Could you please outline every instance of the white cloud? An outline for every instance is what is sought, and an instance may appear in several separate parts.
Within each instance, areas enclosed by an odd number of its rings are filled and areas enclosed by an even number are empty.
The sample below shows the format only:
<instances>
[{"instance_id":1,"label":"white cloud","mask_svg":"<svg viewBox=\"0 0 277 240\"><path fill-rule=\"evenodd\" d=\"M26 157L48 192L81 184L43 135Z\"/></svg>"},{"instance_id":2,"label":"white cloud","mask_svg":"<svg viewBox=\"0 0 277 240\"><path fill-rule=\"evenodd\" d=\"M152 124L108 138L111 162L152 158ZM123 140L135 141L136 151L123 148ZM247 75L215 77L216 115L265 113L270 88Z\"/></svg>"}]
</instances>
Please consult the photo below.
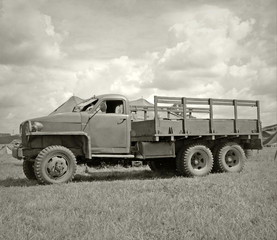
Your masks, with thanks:
<instances>
[{"instance_id":1,"label":"white cloud","mask_svg":"<svg viewBox=\"0 0 277 240\"><path fill-rule=\"evenodd\" d=\"M193 9L193 12L184 12L182 18L182 22L174 24L169 30L169 36L170 42L168 48L163 52L156 54L157 58L149 66L153 74L153 79L147 82L142 86L157 89L157 93L164 93L168 95L174 95L202 97L234 98L249 99L260 99L262 103L269 102L271 107L276 107L276 66L267 65L266 61L261 58L259 48L264 41L263 39L257 37L257 28L255 28L256 20L252 18L242 20L228 9L224 9L213 6L205 6L198 9ZM270 118L265 113L265 122L277 122L276 116ZM270 107L263 106L262 112L266 113Z\"/></svg>"},{"instance_id":2,"label":"white cloud","mask_svg":"<svg viewBox=\"0 0 277 240\"><path fill-rule=\"evenodd\" d=\"M9 112L6 118L7 120L12 119L15 117L15 114L10 112L10 114Z\"/></svg>"},{"instance_id":3,"label":"white cloud","mask_svg":"<svg viewBox=\"0 0 277 240\"><path fill-rule=\"evenodd\" d=\"M140 87L141 77L144 72L145 68L145 64L139 64L125 56L111 60L105 64L101 67L96 68L92 66L88 68L77 73L78 83L77 81L75 89L77 95L88 97L92 96L92 94L115 93L124 94L131 97L136 94L140 92Z\"/></svg>"},{"instance_id":4,"label":"white cloud","mask_svg":"<svg viewBox=\"0 0 277 240\"><path fill-rule=\"evenodd\" d=\"M9 66L9 67L0 65L0 105L1 109L0 120L1 124L0 127L0 131L8 131L10 132L24 120L44 115L47 115L55 109L72 95L76 80L74 72L55 69L50 70L34 66L33 67L27 66Z\"/></svg>"},{"instance_id":5,"label":"white cloud","mask_svg":"<svg viewBox=\"0 0 277 240\"><path fill-rule=\"evenodd\" d=\"M246 38L251 32L255 21L252 19L242 21L229 10L211 6L205 6L199 9L193 9L193 12L184 12L183 23L177 23L169 29L170 39L170 47L165 50L157 64L154 68L156 73L151 86L158 88L166 88L166 79L170 80L172 90L182 87L186 87L186 91L194 84L209 84L215 81L220 81L224 84L221 79L225 78L228 72L229 62L234 58L239 58L240 52L242 45L240 41ZM235 66L231 72L234 73Z\"/></svg>"},{"instance_id":6,"label":"white cloud","mask_svg":"<svg viewBox=\"0 0 277 240\"><path fill-rule=\"evenodd\" d=\"M238 17L232 17L231 21L230 22L230 38L237 40L240 40L245 38L253 29L253 25L254 25L256 21L254 19L250 19L245 21L241 21Z\"/></svg>"},{"instance_id":7,"label":"white cloud","mask_svg":"<svg viewBox=\"0 0 277 240\"><path fill-rule=\"evenodd\" d=\"M142 96L153 102L153 95L162 95L173 96L260 99L262 107L262 117L267 124L276 123L276 55L272 54L276 47L276 36L267 31L275 26L271 18L263 18L268 22L261 22L261 18L245 15L243 19L230 9L213 6L187 7L178 15L172 10L170 22L166 17L149 21L145 18L140 30L145 28L145 36L135 35L135 26L127 24L139 22L139 17L133 22L123 16L106 16L99 13L91 18L91 11L85 11L85 18L80 10L70 12L52 7L62 5L58 3L45 8L48 2L40 1L12 1L4 0L0 15L0 104L1 110L0 123L0 131L10 131L23 120L49 113L74 94L82 98L88 98L95 94L112 93L121 93L132 99ZM137 53L143 48L132 49L140 44L151 47L148 52ZM97 28L93 35L79 30L86 22L91 23L83 27L87 30ZM159 24L159 19L164 22L158 26L159 31L154 31L155 25L147 26L152 23ZM161 34L164 25L168 25L168 32ZM130 58L134 52L142 59ZM70 11L70 3L65 3L65 9ZM102 56L101 60L95 58L95 52ZM161 46L165 41L168 33L168 44ZM78 16L79 21L69 22ZM105 34L112 29L114 34ZM148 39L151 29L153 36ZM117 39L107 38L116 35ZM113 19L118 20L109 25ZM159 47L153 47L155 42ZM79 7L84 11L83 5Z\"/></svg>"},{"instance_id":8,"label":"white cloud","mask_svg":"<svg viewBox=\"0 0 277 240\"><path fill-rule=\"evenodd\" d=\"M39 11L38 6L40 2L15 0L13 1L3 0L2 13L0 16L0 30L1 34L0 43L1 46L0 51L0 64L11 64L24 65L28 64L51 65L53 61L60 59L63 55L60 48L60 45L63 39L62 35L56 32L52 22L51 17Z\"/></svg>"},{"instance_id":9,"label":"white cloud","mask_svg":"<svg viewBox=\"0 0 277 240\"><path fill-rule=\"evenodd\" d=\"M274 85L276 80L276 67L269 67L253 50L253 46L261 44L258 38L255 43L250 37L254 34L255 20L251 18L242 20L229 10L211 6L205 6L190 12L185 12L181 23L174 24L169 30L169 44L164 51L145 54L144 62L137 63L126 56L111 60L100 69L91 68L81 71L78 75L77 92L88 97L93 93L114 92L124 94L132 98L139 96L152 96L154 91L157 95L200 97L233 98L248 99L259 99L263 102L274 101L272 97L273 89L270 85ZM264 112L268 111L266 106Z\"/></svg>"}]
</instances>

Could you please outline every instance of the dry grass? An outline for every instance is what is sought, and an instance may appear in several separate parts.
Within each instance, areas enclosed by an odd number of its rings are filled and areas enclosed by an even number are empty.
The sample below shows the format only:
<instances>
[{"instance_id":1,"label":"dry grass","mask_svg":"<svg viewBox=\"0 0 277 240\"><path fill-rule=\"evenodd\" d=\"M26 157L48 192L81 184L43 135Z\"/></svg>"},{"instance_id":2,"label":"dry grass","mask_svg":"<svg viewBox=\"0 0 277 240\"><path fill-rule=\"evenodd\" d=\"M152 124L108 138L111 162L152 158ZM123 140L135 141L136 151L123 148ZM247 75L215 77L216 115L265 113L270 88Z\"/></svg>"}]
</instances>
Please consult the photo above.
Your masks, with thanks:
<instances>
[{"instance_id":1,"label":"dry grass","mask_svg":"<svg viewBox=\"0 0 277 240\"><path fill-rule=\"evenodd\" d=\"M33 181L26 180L22 172L22 163L12 158L8 159L0 158L0 239L152 239L272 239L276 239L277 225L277 181L276 177L277 169L277 160L273 160L276 149L266 149L256 154L246 163L245 170L240 174L212 174L203 178L187 178L155 175L147 168L127 169L119 168L99 170L89 169L89 173L85 173L85 167L79 167L77 177L73 183L53 186L42 186Z\"/></svg>"}]
</instances>

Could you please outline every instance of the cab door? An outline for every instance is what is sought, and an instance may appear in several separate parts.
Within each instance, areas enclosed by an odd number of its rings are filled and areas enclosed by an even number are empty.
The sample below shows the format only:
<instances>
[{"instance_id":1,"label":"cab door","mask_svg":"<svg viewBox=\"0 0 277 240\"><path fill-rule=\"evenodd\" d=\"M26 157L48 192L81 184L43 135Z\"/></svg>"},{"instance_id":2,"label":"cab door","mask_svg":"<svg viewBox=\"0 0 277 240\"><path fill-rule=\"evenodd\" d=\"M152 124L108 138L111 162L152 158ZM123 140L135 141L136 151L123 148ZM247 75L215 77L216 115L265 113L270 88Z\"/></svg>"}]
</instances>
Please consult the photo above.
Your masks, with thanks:
<instances>
[{"instance_id":1,"label":"cab door","mask_svg":"<svg viewBox=\"0 0 277 240\"><path fill-rule=\"evenodd\" d=\"M115 153L122 154L130 152L130 135L131 121L130 117L126 112L126 105L125 101L121 100L108 100L104 102L107 104L107 112L102 112L98 109L96 109L97 113L90 119L89 124L89 133L91 140L91 149L92 153Z\"/></svg>"}]
</instances>

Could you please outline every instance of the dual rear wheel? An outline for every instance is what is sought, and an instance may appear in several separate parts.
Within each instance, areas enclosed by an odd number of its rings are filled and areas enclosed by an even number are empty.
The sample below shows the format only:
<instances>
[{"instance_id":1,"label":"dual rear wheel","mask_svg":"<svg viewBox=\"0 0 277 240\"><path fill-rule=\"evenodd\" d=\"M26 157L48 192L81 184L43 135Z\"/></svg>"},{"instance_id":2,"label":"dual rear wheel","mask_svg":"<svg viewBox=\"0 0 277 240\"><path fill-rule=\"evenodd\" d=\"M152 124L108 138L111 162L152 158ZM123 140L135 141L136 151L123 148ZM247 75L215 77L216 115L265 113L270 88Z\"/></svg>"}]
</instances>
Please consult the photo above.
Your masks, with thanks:
<instances>
[{"instance_id":1,"label":"dual rear wheel","mask_svg":"<svg viewBox=\"0 0 277 240\"><path fill-rule=\"evenodd\" d=\"M175 161L172 159L158 159L150 161L149 164L150 169L155 172L175 172L176 174L190 177L197 176L204 176L209 174L213 166L213 157L212 153L209 148L203 145L191 145L180 150L177 156Z\"/></svg>"},{"instance_id":2,"label":"dual rear wheel","mask_svg":"<svg viewBox=\"0 0 277 240\"><path fill-rule=\"evenodd\" d=\"M241 172L243 169L245 160L245 156L244 151L240 145L234 142L230 142L217 146L212 152L207 146L200 144L196 144L183 147L179 152L176 159L176 163L167 159L167 161L155 160L150 162L149 167L154 171L166 172L166 170L175 171L180 175L189 177L200 176L207 176L213 169L213 172Z\"/></svg>"}]
</instances>

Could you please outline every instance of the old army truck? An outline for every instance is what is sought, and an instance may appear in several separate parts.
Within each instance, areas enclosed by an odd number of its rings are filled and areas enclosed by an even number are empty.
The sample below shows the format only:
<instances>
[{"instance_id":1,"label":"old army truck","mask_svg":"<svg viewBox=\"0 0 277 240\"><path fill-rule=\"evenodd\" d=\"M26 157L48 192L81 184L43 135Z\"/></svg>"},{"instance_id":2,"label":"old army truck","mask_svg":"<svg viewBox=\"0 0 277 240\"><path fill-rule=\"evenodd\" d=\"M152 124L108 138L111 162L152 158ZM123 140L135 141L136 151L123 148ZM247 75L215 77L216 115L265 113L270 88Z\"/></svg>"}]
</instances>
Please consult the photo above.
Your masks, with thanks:
<instances>
[{"instance_id":1,"label":"old army truck","mask_svg":"<svg viewBox=\"0 0 277 240\"><path fill-rule=\"evenodd\" d=\"M239 172L243 170L245 159L245 151L249 149L262 149L261 136L260 109L258 101L246 100L212 99L176 97L167 97L155 96L153 106L130 106L127 98L121 95L112 95L95 96L75 106L72 112L55 114L26 121L19 126L22 140L21 146L14 147L13 152L14 158L23 159L23 171L28 179L36 179L40 184L63 183L71 181L74 177L78 163L97 164L101 162L122 162L140 161L148 164L153 171L174 171L177 175L190 176L205 176L212 171L225 172ZM254 109L255 117L245 119L239 118L239 111L242 107L244 115L249 108ZM221 112L232 113L232 119L216 118L215 109L220 106Z\"/></svg>"}]
</instances>

